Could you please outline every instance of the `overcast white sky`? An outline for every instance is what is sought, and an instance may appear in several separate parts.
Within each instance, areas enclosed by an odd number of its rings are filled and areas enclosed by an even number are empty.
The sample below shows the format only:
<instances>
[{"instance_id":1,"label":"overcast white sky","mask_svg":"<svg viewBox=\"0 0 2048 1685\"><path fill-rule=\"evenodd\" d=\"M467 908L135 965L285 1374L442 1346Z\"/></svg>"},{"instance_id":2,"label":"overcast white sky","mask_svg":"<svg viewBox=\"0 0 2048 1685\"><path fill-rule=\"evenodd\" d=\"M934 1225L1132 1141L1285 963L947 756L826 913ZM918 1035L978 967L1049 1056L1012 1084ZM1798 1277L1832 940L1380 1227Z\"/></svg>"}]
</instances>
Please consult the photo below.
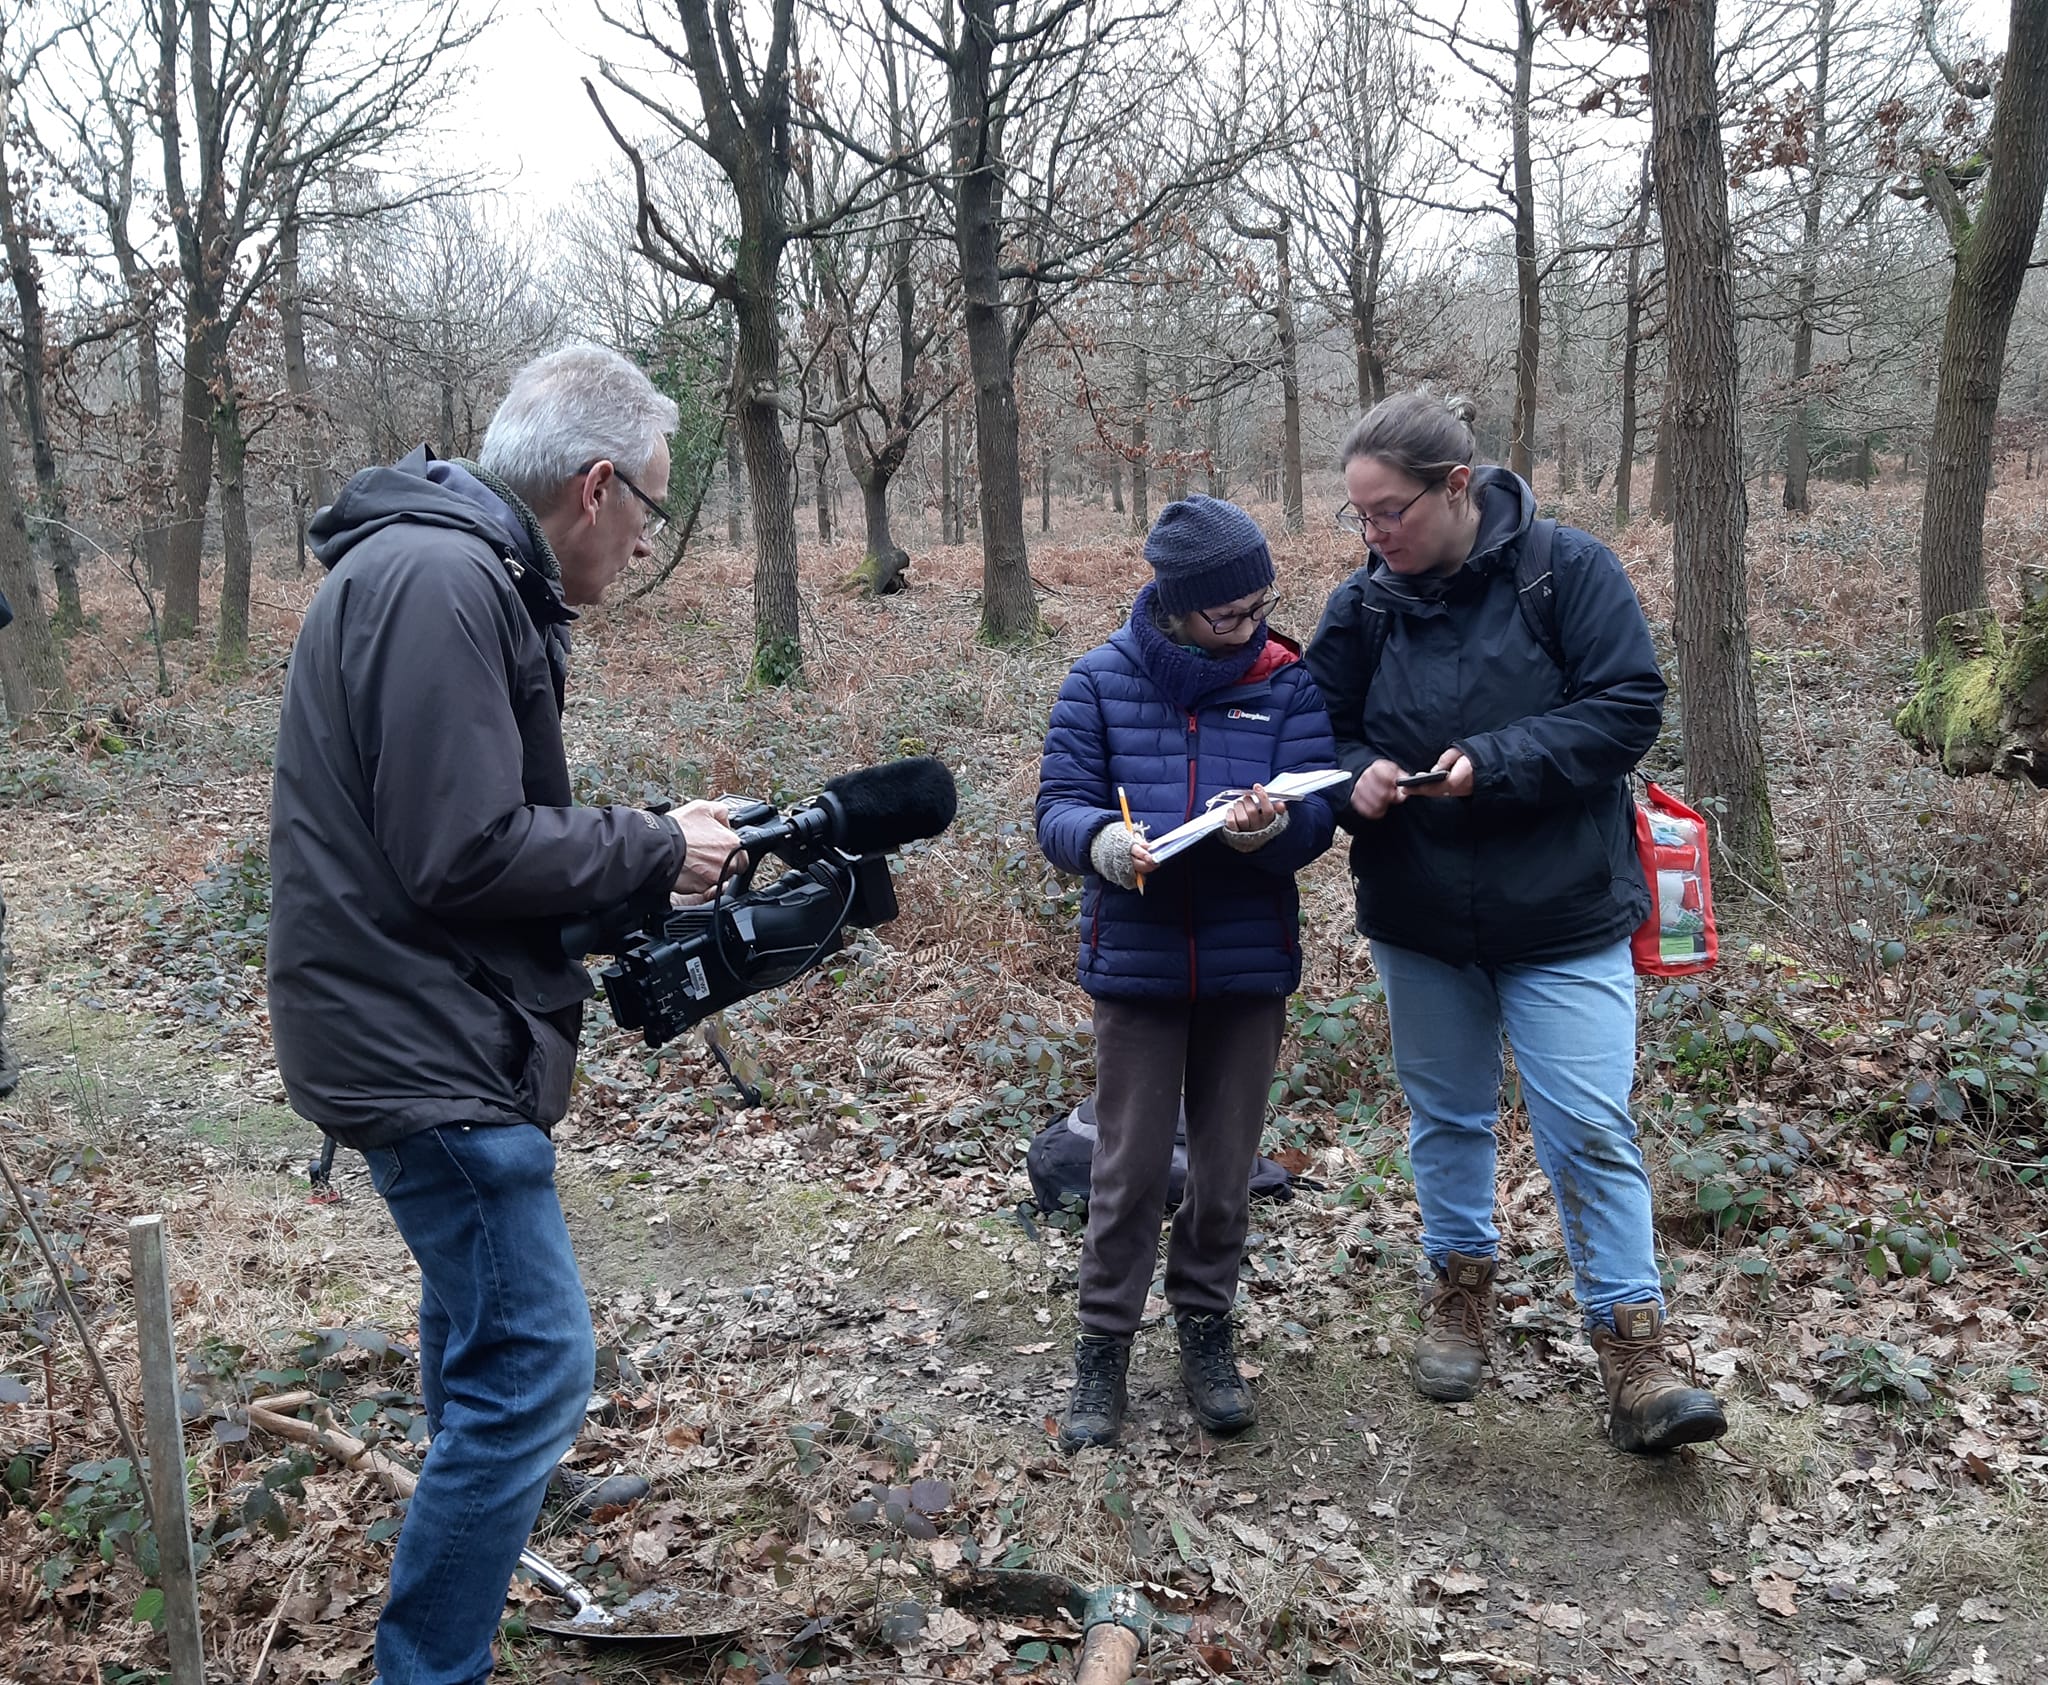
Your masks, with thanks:
<instances>
[{"instance_id":1,"label":"overcast white sky","mask_svg":"<svg viewBox=\"0 0 2048 1685\"><path fill-rule=\"evenodd\" d=\"M505 188L509 199L540 212L570 201L580 181L624 170L624 160L606 134L581 85L583 75L595 77L594 60L583 47L604 45L608 31L588 5L556 0L500 0L496 20L470 52L475 78L453 121L455 145L472 148L475 162L518 174Z\"/></svg>"},{"instance_id":2,"label":"overcast white sky","mask_svg":"<svg viewBox=\"0 0 2048 1685\"><path fill-rule=\"evenodd\" d=\"M598 18L589 0L499 0L496 20L471 51L474 83L451 120L451 140L467 160L517 173L505 190L521 215L540 215L572 199L579 183L598 175L624 174L624 161L604 131L581 86L581 77L594 73L594 52L621 53L622 39ZM1951 8L1981 32L1994 51L2003 46L2010 0L1963 0ZM1483 27L1486 12L1506 9L1510 0L1474 0L1467 12L1473 27ZM615 100L609 106L624 123L630 112ZM654 0L649 11L659 17L665 8Z\"/></svg>"}]
</instances>

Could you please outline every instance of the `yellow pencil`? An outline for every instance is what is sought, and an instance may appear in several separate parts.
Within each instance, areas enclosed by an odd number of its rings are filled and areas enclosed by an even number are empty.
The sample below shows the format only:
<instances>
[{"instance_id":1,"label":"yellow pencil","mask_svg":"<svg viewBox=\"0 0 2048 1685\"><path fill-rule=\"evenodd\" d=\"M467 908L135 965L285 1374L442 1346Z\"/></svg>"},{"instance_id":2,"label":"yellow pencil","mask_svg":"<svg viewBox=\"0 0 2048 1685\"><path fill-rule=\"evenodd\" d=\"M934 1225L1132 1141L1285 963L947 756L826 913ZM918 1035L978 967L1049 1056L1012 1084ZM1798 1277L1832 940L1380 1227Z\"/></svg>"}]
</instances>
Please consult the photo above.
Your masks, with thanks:
<instances>
[{"instance_id":1,"label":"yellow pencil","mask_svg":"<svg viewBox=\"0 0 2048 1685\"><path fill-rule=\"evenodd\" d=\"M1124 825L1136 832L1124 787L1119 786L1118 793ZM1141 870L1137 875L1137 890L1142 895L1145 891L1144 875Z\"/></svg>"}]
</instances>

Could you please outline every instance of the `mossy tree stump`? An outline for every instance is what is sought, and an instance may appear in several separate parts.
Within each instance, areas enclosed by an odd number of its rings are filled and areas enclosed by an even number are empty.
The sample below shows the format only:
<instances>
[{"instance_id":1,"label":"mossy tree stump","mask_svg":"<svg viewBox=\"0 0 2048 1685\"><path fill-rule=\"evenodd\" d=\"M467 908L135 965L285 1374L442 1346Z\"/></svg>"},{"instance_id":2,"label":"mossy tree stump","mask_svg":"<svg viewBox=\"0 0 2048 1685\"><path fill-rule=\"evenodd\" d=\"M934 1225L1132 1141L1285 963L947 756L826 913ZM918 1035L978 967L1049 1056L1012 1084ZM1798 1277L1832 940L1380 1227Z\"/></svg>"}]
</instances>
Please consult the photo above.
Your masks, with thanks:
<instances>
[{"instance_id":1,"label":"mossy tree stump","mask_svg":"<svg viewBox=\"0 0 2048 1685\"><path fill-rule=\"evenodd\" d=\"M907 584L905 576L912 559L902 548L892 547L885 552L867 551L860 563L846 579L845 585L848 590L870 599L877 598L903 590Z\"/></svg>"},{"instance_id":2,"label":"mossy tree stump","mask_svg":"<svg viewBox=\"0 0 2048 1685\"><path fill-rule=\"evenodd\" d=\"M2004 628L1987 608L1947 615L1936 626L1936 653L1919 665L1917 694L1895 718L1895 726L1910 742L1936 757L1943 771L1955 777L1989 774L2048 785L2048 564L2034 563L2022 567L2023 611L2013 628Z\"/></svg>"}]
</instances>

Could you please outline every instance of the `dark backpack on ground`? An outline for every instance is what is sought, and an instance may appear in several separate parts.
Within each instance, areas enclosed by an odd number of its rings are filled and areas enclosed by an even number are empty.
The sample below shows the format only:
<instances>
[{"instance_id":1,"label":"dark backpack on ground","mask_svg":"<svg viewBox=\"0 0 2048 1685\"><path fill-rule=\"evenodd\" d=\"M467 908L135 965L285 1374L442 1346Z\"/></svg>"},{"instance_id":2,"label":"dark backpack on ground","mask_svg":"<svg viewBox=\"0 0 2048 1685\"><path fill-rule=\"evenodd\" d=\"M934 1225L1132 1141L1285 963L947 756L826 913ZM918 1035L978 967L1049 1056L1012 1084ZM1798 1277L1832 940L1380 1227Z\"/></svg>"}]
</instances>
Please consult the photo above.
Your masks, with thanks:
<instances>
[{"instance_id":1,"label":"dark backpack on ground","mask_svg":"<svg viewBox=\"0 0 2048 1685\"><path fill-rule=\"evenodd\" d=\"M1063 1210L1084 1211L1089 1195L1092 1154L1097 1136L1094 1095L1090 1095L1064 1116L1039 1133L1027 1148L1027 1170L1032 1184L1034 1204L1048 1215ZM1261 1156L1254 1161L1249 1184L1251 1195L1292 1198L1292 1178L1286 1168ZM1176 1208L1183 1198L1187 1173L1186 1117L1183 1109L1176 1132L1167 1196L1168 1209Z\"/></svg>"}]
</instances>

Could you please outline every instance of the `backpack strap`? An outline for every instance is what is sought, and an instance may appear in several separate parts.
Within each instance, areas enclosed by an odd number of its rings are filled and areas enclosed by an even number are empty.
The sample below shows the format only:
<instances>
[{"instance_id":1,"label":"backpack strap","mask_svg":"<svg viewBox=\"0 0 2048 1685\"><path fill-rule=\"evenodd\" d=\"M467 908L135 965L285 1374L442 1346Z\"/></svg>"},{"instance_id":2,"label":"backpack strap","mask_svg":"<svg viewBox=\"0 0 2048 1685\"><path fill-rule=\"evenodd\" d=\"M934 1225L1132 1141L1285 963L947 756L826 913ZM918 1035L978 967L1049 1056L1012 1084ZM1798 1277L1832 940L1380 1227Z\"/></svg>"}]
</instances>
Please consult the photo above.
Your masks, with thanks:
<instances>
[{"instance_id":1,"label":"backpack strap","mask_svg":"<svg viewBox=\"0 0 2048 1685\"><path fill-rule=\"evenodd\" d=\"M1558 523L1554 519L1540 518L1533 521L1526 539L1517 554L1514 571L1518 606L1529 633L1569 681L1570 676L1562 641L1552 559Z\"/></svg>"},{"instance_id":2,"label":"backpack strap","mask_svg":"<svg viewBox=\"0 0 2048 1685\"><path fill-rule=\"evenodd\" d=\"M1388 638L1390 617L1387 611L1364 606L1360 623L1360 631L1364 648L1363 667L1367 691L1376 672Z\"/></svg>"}]
</instances>

